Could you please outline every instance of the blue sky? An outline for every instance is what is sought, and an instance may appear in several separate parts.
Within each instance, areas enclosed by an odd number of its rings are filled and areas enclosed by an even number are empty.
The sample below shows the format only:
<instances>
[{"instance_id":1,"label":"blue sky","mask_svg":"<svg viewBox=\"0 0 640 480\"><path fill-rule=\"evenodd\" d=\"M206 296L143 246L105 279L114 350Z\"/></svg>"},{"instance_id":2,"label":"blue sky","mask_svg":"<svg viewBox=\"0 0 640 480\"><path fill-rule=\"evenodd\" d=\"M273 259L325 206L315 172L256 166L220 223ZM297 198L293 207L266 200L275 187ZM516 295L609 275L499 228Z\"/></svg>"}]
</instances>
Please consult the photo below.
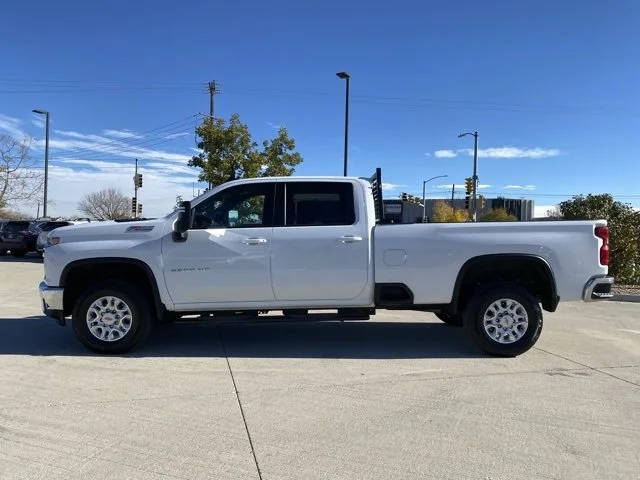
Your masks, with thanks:
<instances>
[{"instance_id":1,"label":"blue sky","mask_svg":"<svg viewBox=\"0 0 640 480\"><path fill-rule=\"evenodd\" d=\"M540 1L368 2L143 2L11 2L3 7L0 32L0 129L18 135L23 133L34 136L34 158L41 158L42 122L30 112L34 106L52 111L51 214L73 214L79 196L102 186L116 186L129 195L132 188L132 157L140 156L146 181L140 195L147 216L168 212L178 193L190 198L196 171L183 167L194 146L193 125L209 108L204 83L214 79L222 84L222 94L216 96L216 115L226 117L237 111L259 141L274 134L278 124L287 126L305 160L298 174L339 175L342 170L344 84L334 73L345 69L351 73L350 175L366 175L381 165L389 198L403 191L420 193L422 179L446 173L450 178L430 184L431 197L471 175L470 138L457 139L458 132L477 129L480 134L480 181L488 197L499 193L535 199L539 212L574 193L609 192L640 207L638 152L640 148L640 70L638 63L640 3L632 1Z\"/></svg>"}]
</instances>

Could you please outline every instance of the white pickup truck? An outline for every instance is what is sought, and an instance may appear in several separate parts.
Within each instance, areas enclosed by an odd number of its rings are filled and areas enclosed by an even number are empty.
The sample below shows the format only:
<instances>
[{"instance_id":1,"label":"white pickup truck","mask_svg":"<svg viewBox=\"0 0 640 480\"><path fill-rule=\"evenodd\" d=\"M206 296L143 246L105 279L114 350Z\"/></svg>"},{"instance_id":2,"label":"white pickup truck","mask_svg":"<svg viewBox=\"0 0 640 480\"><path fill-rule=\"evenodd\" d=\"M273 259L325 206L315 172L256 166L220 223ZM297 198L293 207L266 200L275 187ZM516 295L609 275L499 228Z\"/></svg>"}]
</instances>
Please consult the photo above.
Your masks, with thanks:
<instances>
[{"instance_id":1,"label":"white pickup truck","mask_svg":"<svg viewBox=\"0 0 640 480\"><path fill-rule=\"evenodd\" d=\"M295 177L247 179L226 183L186 203L164 218L129 222L99 222L56 229L48 235L44 258L45 274L40 290L44 311L63 325L69 315L77 338L91 350L107 353L125 352L141 342L156 323L196 314L207 317L239 312L250 314L271 310L283 310L285 314L305 312L311 309L338 309L338 316L367 317L377 308L431 311L447 324L464 325L479 347L494 355L514 356L529 350L539 338L543 324L542 309L553 312L560 301L595 300L609 297L614 278L607 275L609 258L608 231L605 221L438 224L434 223L387 225L383 220L380 169L369 179L345 177Z\"/></svg>"}]
</instances>

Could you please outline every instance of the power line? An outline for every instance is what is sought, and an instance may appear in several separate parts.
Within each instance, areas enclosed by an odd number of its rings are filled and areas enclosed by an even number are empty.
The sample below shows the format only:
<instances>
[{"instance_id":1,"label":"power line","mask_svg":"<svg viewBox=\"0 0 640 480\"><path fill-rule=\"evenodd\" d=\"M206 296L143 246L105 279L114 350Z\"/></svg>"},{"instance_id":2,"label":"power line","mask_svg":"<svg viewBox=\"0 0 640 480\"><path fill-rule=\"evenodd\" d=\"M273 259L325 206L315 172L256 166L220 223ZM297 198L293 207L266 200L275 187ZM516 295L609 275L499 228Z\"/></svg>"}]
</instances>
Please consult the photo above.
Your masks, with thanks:
<instances>
[{"instance_id":1,"label":"power line","mask_svg":"<svg viewBox=\"0 0 640 480\"><path fill-rule=\"evenodd\" d=\"M95 148L86 147L79 150L68 150L64 148L59 148L55 149L66 153L64 155L80 156L88 159L100 157L107 155L144 155L144 150L150 150L152 147L176 140L175 138L155 137L145 141L145 143L135 144L125 144L118 146L108 146L104 148L105 144L96 143ZM173 135L177 133L183 133L182 129L167 135Z\"/></svg>"},{"instance_id":2,"label":"power line","mask_svg":"<svg viewBox=\"0 0 640 480\"><path fill-rule=\"evenodd\" d=\"M200 114L193 114L179 120L144 131L138 134L144 136L152 132L156 132L155 138L136 139L128 142L122 139L115 139L96 144L101 148L108 147L108 149L116 151L125 149L129 147L139 147L154 140L162 138L177 133L182 133L179 131L190 125ZM86 147L73 147L75 148L63 149L60 148L56 150L64 150L72 154L82 154L82 152L89 152L88 155L99 153L94 149ZM160 137L157 133L171 127L175 128L180 127L176 132L163 132ZM92 142L99 142L98 140L86 139L76 139L77 141Z\"/></svg>"},{"instance_id":3,"label":"power line","mask_svg":"<svg viewBox=\"0 0 640 480\"><path fill-rule=\"evenodd\" d=\"M624 112L634 114L639 109L635 106L623 105L596 105L590 104L578 105L556 104L531 104L519 102L503 102L421 97L411 97L368 95L352 95L352 101L359 104L378 105L415 109L432 108L481 110L486 111L502 111L520 113L566 114L570 115L616 113ZM93 80L64 80L60 79L48 80L0 79L0 93L77 93L103 91L114 93L119 91L134 90L147 91L180 90L197 92L208 88L211 92L211 83L215 83L216 93L219 93L219 82L187 82L149 83L145 81ZM233 95L281 96L290 97L336 97L333 91L265 89L231 89L227 93Z\"/></svg>"}]
</instances>

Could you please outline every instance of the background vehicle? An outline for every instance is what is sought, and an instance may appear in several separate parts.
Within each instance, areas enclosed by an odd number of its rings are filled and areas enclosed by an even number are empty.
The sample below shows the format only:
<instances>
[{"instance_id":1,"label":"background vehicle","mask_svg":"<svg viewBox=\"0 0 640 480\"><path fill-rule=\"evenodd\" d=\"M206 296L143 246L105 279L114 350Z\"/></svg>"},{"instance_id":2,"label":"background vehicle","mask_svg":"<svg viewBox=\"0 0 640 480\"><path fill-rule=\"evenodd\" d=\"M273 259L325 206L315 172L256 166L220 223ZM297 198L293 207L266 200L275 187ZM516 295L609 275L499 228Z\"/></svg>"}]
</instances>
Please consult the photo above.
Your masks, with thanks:
<instances>
[{"instance_id":1,"label":"background vehicle","mask_svg":"<svg viewBox=\"0 0 640 480\"><path fill-rule=\"evenodd\" d=\"M2 227L0 231L0 254L5 256L8 251L16 257L24 256L27 252L29 247L28 244L29 229L30 221L7 221Z\"/></svg>"},{"instance_id":2,"label":"background vehicle","mask_svg":"<svg viewBox=\"0 0 640 480\"><path fill-rule=\"evenodd\" d=\"M33 231L36 236L35 249L38 253L42 253L46 244L46 238L48 233L57 228L86 222L70 221L65 221L47 221L40 224L36 227Z\"/></svg>"},{"instance_id":3,"label":"background vehicle","mask_svg":"<svg viewBox=\"0 0 640 480\"><path fill-rule=\"evenodd\" d=\"M345 177L294 177L249 179L230 182L215 188L162 219L123 223L115 222L64 227L48 235L45 259L45 278L40 287L45 312L63 323L70 314L75 333L86 346L100 352L125 352L145 338L155 321L167 321L185 314L272 310L338 309L344 315L369 316L375 308L410 309L436 312L447 324L464 324L478 345L492 355L518 355L534 345L542 330L542 309L554 312L560 300L593 300L609 297L613 278L608 276L608 230L604 221L384 225L379 169L369 180Z\"/></svg>"}]
</instances>

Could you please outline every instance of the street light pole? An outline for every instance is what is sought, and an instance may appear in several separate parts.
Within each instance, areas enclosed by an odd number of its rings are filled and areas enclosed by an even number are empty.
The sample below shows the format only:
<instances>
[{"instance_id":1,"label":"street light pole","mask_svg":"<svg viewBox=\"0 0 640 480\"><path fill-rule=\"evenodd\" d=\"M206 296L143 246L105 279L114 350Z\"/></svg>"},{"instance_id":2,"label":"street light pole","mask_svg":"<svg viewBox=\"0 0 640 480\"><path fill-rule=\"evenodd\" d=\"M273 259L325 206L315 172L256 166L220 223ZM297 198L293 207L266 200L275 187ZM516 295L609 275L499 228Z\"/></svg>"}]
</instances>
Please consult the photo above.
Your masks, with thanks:
<instances>
[{"instance_id":1,"label":"street light pole","mask_svg":"<svg viewBox=\"0 0 640 480\"><path fill-rule=\"evenodd\" d=\"M477 220L477 188L478 184L477 165L478 141L478 131L474 131L473 133L469 132L463 133L457 136L460 138L465 136L470 135L474 137L474 152L473 175L472 180L473 180L472 203L472 219L475 223Z\"/></svg>"},{"instance_id":2,"label":"street light pole","mask_svg":"<svg viewBox=\"0 0 640 480\"><path fill-rule=\"evenodd\" d=\"M424 223L424 221L426 217L426 184L430 181L439 178L444 178L449 176L445 174L446 175L443 175L435 176L423 181L423 193L422 197L423 209L423 215L422 220Z\"/></svg>"},{"instance_id":3,"label":"street light pole","mask_svg":"<svg viewBox=\"0 0 640 480\"><path fill-rule=\"evenodd\" d=\"M32 111L37 114L45 115L46 130L45 145L45 153L44 176L44 187L43 210L43 217L47 217L47 210L48 182L48 164L49 144L49 140L50 112L39 109L33 109Z\"/></svg>"},{"instance_id":4,"label":"street light pole","mask_svg":"<svg viewBox=\"0 0 640 480\"><path fill-rule=\"evenodd\" d=\"M350 77L349 73L345 72L338 72L336 77L346 80L345 103L345 122L344 145L344 170L343 174L346 178L347 175L348 157L348 137L349 115L349 106L350 84Z\"/></svg>"}]
</instances>

